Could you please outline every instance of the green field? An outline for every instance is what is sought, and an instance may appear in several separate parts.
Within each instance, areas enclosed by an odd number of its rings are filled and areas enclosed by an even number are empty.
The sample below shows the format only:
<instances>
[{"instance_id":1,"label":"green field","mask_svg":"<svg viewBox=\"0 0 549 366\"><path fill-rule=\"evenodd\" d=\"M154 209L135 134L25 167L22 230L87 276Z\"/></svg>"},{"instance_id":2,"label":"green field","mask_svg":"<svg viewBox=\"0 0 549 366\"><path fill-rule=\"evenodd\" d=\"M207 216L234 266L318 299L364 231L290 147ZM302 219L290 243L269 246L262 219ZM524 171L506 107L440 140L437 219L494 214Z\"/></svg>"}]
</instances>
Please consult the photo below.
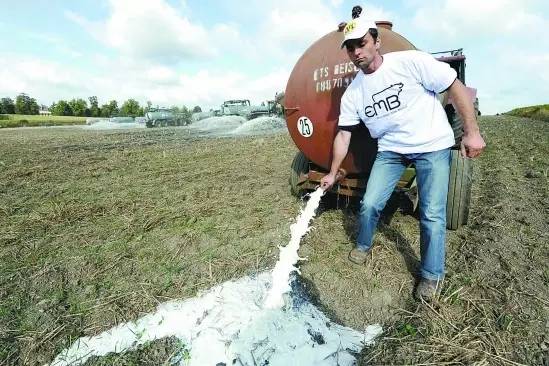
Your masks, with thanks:
<instances>
[{"instance_id":1,"label":"green field","mask_svg":"<svg viewBox=\"0 0 549 366\"><path fill-rule=\"evenodd\" d=\"M519 117L525 117L539 120L548 121L549 123L549 104L543 104L545 105L540 105L524 107L514 109L506 113L506 114Z\"/></svg>"},{"instance_id":2,"label":"green field","mask_svg":"<svg viewBox=\"0 0 549 366\"><path fill-rule=\"evenodd\" d=\"M278 245L285 245L303 202L291 196L288 181L291 161L297 150L287 134L252 137L197 138L187 128L96 131L80 129L11 129L0 130L0 365L44 365L81 336L91 336L155 310L158 304L169 300L190 298L216 284L273 268L278 256ZM448 233L446 282L440 300L431 306L418 303L412 297L419 260L419 234L417 217L397 211L388 225L382 225L375 239L371 260L364 267L351 264L346 258L356 239L357 207L343 208L325 204L300 248L300 256L309 258L300 264L301 278L314 301L332 320L358 330L378 321L385 331L374 347L366 347L359 356L359 364L388 365L539 365L547 358L549 306L549 256L547 226L549 199L549 123L504 115L479 117L480 126L489 147L475 162L469 225ZM136 351L89 360L87 365L167 365L171 355L183 346L172 338L153 342Z\"/></svg>"},{"instance_id":3,"label":"green field","mask_svg":"<svg viewBox=\"0 0 549 366\"><path fill-rule=\"evenodd\" d=\"M36 115L4 114L0 116L0 128L19 127L53 126L72 125L86 124L86 117L64 116L50 116Z\"/></svg>"}]
</instances>

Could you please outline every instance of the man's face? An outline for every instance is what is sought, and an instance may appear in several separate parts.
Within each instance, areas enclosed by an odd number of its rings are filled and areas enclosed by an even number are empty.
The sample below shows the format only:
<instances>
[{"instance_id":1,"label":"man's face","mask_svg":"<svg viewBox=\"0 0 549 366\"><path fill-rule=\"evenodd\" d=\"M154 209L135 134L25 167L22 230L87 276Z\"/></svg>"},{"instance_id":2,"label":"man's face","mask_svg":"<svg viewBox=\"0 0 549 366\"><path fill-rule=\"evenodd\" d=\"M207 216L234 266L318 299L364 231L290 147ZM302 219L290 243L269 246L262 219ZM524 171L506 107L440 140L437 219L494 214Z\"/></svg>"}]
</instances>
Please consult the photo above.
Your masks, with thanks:
<instances>
[{"instance_id":1,"label":"man's face","mask_svg":"<svg viewBox=\"0 0 549 366\"><path fill-rule=\"evenodd\" d=\"M345 44L347 53L350 59L354 64L358 68L364 70L368 68L374 59L376 55L379 45L373 38L369 32L361 39L348 40Z\"/></svg>"}]
</instances>

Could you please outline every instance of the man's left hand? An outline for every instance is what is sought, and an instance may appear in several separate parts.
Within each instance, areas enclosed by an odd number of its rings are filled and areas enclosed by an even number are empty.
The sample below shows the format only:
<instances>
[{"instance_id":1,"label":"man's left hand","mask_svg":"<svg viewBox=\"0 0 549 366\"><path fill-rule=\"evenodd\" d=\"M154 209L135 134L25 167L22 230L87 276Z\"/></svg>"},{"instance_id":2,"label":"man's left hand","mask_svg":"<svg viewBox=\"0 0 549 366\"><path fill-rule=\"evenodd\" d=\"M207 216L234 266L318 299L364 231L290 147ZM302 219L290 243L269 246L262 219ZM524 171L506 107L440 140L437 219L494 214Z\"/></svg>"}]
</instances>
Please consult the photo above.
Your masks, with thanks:
<instances>
[{"instance_id":1,"label":"man's left hand","mask_svg":"<svg viewBox=\"0 0 549 366\"><path fill-rule=\"evenodd\" d=\"M465 133L462 138L461 145L461 153L462 157L474 158L480 155L486 146L484 140L478 131L472 133Z\"/></svg>"}]
</instances>

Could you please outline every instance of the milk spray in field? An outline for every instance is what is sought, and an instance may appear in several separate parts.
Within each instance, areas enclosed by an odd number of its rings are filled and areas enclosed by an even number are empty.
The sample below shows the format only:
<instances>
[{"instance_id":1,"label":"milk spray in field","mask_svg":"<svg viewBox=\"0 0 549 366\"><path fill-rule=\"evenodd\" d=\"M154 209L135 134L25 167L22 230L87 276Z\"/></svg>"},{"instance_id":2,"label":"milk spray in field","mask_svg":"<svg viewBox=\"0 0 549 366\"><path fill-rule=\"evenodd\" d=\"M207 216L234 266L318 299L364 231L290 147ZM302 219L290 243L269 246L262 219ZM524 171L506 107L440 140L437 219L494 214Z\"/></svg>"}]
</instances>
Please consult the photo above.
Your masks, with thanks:
<instances>
[{"instance_id":1,"label":"milk spray in field","mask_svg":"<svg viewBox=\"0 0 549 366\"><path fill-rule=\"evenodd\" d=\"M302 211L297 220L291 227L291 238L289 243L284 247L279 247L280 252L279 259L272 272L272 286L265 300L264 307L272 309L284 306L284 300L283 295L291 290L290 283L290 274L294 271L300 272L294 265L301 259L298 254L301 239L309 230L309 223L315 215L315 212L319 205L321 197L325 194L323 189L319 188L311 194L306 206Z\"/></svg>"},{"instance_id":2,"label":"milk spray in field","mask_svg":"<svg viewBox=\"0 0 549 366\"><path fill-rule=\"evenodd\" d=\"M92 357L97 357L134 350L155 340L175 336L183 347L169 361L170 365L192 366L215 365L257 365L350 366L356 364L356 354L366 345L371 345L383 329L378 325L369 325L362 332L334 323L310 302L301 298L297 301L299 291L290 291L290 276L293 271L299 272L295 265L300 258L297 253L301 238L309 231L309 224L324 192L318 188L310 197L307 204L291 227L291 238L289 243L280 249L280 256L273 271L224 282L192 298L159 304L155 312L143 316L135 321L120 324L95 336L82 337L62 352L51 362L50 366L74 366L83 364ZM292 305L283 308L285 297Z\"/></svg>"}]
</instances>

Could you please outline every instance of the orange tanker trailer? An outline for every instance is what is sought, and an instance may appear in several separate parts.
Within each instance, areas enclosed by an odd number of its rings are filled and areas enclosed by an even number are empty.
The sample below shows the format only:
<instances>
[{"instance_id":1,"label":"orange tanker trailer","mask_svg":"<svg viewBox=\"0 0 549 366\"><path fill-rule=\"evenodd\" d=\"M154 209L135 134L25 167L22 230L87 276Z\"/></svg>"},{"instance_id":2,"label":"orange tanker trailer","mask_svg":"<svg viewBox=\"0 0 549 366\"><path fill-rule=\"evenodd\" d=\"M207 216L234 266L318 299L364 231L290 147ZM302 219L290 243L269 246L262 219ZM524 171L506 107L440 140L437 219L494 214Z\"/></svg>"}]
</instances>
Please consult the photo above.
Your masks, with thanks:
<instances>
[{"instance_id":1,"label":"orange tanker trailer","mask_svg":"<svg viewBox=\"0 0 549 366\"><path fill-rule=\"evenodd\" d=\"M316 188L319 184L320 180L329 170L332 156L332 144L337 131L340 101L345 89L352 81L358 70L349 59L345 50L340 48L345 23L341 23L336 30L322 37L306 50L294 67L286 87L284 101L285 118L289 132L299 150L292 163L290 182L293 193L299 195ZM440 99L444 106L455 135L456 141L452 154L447 212L447 225L449 229L456 229L467 222L470 194L472 166L471 161L460 156L458 147L463 134L462 123L450 100L444 95L440 95ZM362 197L367 183L369 173L377 151L377 142L370 135L366 127L361 123L361 127L353 132L348 154L341 166L342 179L330 190L339 195ZM401 35L392 30L392 23L387 21L376 21L381 39L380 54L415 49L414 45ZM458 77L465 85L465 58L460 49L442 52L437 58L441 61L446 62L457 71ZM417 197L415 170L412 164L402 176L396 190L408 192L410 197ZM467 88L477 108L476 89ZM415 209L418 199L413 199Z\"/></svg>"}]
</instances>

